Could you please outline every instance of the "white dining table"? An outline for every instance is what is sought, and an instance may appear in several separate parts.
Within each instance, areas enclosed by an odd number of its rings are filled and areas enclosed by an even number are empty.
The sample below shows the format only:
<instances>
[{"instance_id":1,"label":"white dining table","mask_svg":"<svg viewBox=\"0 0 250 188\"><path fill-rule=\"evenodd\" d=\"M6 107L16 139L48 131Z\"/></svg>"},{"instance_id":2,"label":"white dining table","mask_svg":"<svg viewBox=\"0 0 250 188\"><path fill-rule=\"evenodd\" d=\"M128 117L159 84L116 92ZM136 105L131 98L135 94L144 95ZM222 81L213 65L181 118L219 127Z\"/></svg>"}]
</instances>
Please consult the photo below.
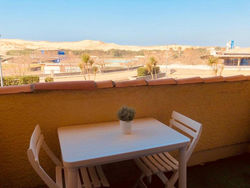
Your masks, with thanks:
<instances>
[{"instance_id":1,"label":"white dining table","mask_svg":"<svg viewBox=\"0 0 250 188\"><path fill-rule=\"evenodd\" d=\"M137 158L151 154L175 150L179 150L179 188L186 188L186 149L190 139L168 126L153 118L142 118L140 119L134 119L132 126L132 134L126 135L123 134L119 125L119 121L97 123L63 127L58 128L58 133L62 157L64 167L67 172L66 179L66 188L77 188L77 175L79 167L86 167L95 165L99 165Z\"/></svg>"}]
</instances>

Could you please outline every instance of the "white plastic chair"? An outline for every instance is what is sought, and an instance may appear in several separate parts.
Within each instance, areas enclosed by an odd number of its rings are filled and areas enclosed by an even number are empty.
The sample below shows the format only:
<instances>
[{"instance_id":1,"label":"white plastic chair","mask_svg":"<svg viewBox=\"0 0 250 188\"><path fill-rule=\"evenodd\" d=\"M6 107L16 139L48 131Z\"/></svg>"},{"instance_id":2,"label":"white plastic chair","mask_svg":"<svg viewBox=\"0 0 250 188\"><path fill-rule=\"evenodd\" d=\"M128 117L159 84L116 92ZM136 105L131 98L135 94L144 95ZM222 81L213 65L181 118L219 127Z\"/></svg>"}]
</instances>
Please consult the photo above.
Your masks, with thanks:
<instances>
[{"instance_id":1,"label":"white plastic chair","mask_svg":"<svg viewBox=\"0 0 250 188\"><path fill-rule=\"evenodd\" d=\"M34 130L30 140L30 145L28 151L27 149L27 153L29 161L33 168L36 172L46 184L49 188L60 188L64 187L65 183L64 182L63 173L64 173L62 164L60 161L49 148L44 139L44 137L41 133L41 129L40 129L39 125L37 125ZM80 167L81 174L79 171L78 178L78 188L82 187L86 188L99 187L103 186L104 187L108 187L110 186L101 167L102 166L93 166L95 167L81 168ZM39 162L39 153L41 148L45 149L44 150L53 162L55 163L56 167L56 181L53 180L45 171L41 166Z\"/></svg>"},{"instance_id":2,"label":"white plastic chair","mask_svg":"<svg viewBox=\"0 0 250 188\"><path fill-rule=\"evenodd\" d=\"M178 171L179 165L178 161L167 152L163 152L165 153L161 153L147 156L136 159L135 158L135 162L142 172L142 175L139 180L141 184L145 187L147 187L145 183L143 181L144 177L148 177L148 180L151 184L151 181L152 175L156 174L162 181L165 185L165 187L174 187L174 185L177 181L179 172ZM201 134L202 128L202 124L199 123L177 112L173 111L172 113L172 117L170 121L170 127L174 127L180 130L186 134L184 135L186 135L191 138L191 142L189 144L186 154L186 162L188 161L198 141ZM168 179L166 175L164 173L166 172L172 172L172 176Z\"/></svg>"}]
</instances>

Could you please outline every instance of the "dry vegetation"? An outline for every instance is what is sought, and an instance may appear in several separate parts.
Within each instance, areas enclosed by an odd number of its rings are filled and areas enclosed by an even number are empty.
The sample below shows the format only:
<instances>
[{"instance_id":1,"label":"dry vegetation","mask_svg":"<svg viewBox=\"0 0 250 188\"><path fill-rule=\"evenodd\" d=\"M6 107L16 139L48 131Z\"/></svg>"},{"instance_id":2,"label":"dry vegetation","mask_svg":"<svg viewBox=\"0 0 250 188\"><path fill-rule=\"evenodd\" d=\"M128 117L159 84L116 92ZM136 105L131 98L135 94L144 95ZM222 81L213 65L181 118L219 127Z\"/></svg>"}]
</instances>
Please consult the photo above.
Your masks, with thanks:
<instances>
[{"instance_id":1,"label":"dry vegetation","mask_svg":"<svg viewBox=\"0 0 250 188\"><path fill-rule=\"evenodd\" d=\"M105 67L105 59L132 59L138 56L143 57L136 60L132 62L127 64L128 68L137 65L145 65L150 57L154 57L157 61L159 65L164 64L187 64L192 65L203 64L207 64L207 60L202 58L202 56L208 55L209 51L205 48L201 48L195 49L191 48L187 48L183 50L180 48L174 51L172 48L169 50L146 50L136 51L122 50L112 49L107 51L99 50L64 50L66 55L65 54L60 62L74 65L78 65L81 61L81 57L84 53L94 57L95 64L99 65L101 67ZM47 50L42 52L39 50L26 49L22 50L11 50L7 51L6 55L8 56L8 64L4 65L4 70L5 74L12 75L18 75L33 74L37 64L42 62L44 63L49 62L53 59L58 59L57 50Z\"/></svg>"},{"instance_id":2,"label":"dry vegetation","mask_svg":"<svg viewBox=\"0 0 250 188\"><path fill-rule=\"evenodd\" d=\"M161 46L151 46L147 47L139 46L127 46L110 43L106 43L99 41L90 41L68 42L50 42L42 41L38 42L32 41L14 40L2 39L0 42L0 54L4 54L5 63L3 64L4 74L7 75L16 75L39 74L43 73L39 69L39 63L47 63L59 57L57 53L59 50L63 50L65 54L60 62L68 65L77 66L81 61L82 54L89 54L94 61L95 65L104 69L106 59L113 59L134 60L129 63L125 63L125 64L129 70L132 66L145 65L151 57L155 58L159 65L164 64L187 64L192 65L203 64L207 64L207 60L201 58L209 54L208 48L203 48L192 46L175 45Z\"/></svg>"}]
</instances>

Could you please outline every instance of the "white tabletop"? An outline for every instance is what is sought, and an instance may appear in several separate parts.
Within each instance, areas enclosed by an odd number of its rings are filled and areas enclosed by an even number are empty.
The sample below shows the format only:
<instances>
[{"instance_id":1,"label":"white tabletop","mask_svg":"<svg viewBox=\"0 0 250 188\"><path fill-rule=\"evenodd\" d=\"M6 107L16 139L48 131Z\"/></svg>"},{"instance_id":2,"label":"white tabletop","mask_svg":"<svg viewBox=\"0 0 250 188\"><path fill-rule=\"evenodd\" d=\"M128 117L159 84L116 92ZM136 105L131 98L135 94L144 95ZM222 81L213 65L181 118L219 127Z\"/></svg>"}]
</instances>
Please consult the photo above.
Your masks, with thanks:
<instances>
[{"instance_id":1,"label":"white tabletop","mask_svg":"<svg viewBox=\"0 0 250 188\"><path fill-rule=\"evenodd\" d=\"M145 118L141 119L134 119L132 127L132 134L128 135L123 135L119 125L119 121L91 124L87 124L75 126L62 127L58 129L59 140L62 154L63 162L65 167L71 167L88 166L109 163L139 157L145 155L177 149L186 145L190 140L190 139L155 119L151 118Z\"/></svg>"}]
</instances>

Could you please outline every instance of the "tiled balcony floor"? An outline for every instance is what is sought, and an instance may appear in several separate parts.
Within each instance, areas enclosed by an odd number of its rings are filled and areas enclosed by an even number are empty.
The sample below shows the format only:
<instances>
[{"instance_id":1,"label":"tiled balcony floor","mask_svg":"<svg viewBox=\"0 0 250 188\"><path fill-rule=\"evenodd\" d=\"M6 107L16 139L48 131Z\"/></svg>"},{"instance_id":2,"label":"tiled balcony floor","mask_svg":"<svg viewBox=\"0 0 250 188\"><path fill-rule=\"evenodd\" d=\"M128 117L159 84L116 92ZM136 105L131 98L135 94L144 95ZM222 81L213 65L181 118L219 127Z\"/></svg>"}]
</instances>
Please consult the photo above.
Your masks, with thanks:
<instances>
[{"instance_id":1,"label":"tiled balcony floor","mask_svg":"<svg viewBox=\"0 0 250 188\"><path fill-rule=\"evenodd\" d=\"M195 166L188 169L188 187L191 188L246 188L250 188L250 153L242 155L233 157L205 164L204 166Z\"/></svg>"},{"instance_id":2,"label":"tiled balcony floor","mask_svg":"<svg viewBox=\"0 0 250 188\"><path fill-rule=\"evenodd\" d=\"M187 168L187 180L188 188L250 188L250 153L245 154L241 155L220 160L213 162L207 163L204 165L199 165ZM110 164L103 167L106 175L109 180L112 187L110 188L132 188L135 184L140 175L140 171L132 160L128 161ZM149 188L164 188L164 186L158 178L155 175L152 180L152 184L148 185Z\"/></svg>"},{"instance_id":3,"label":"tiled balcony floor","mask_svg":"<svg viewBox=\"0 0 250 188\"><path fill-rule=\"evenodd\" d=\"M188 188L250 188L250 153L225 159L224 159L213 162L207 163L204 165L199 165L188 168L187 173L187 180ZM119 188L127 188L132 187L140 175L140 170L134 165L133 161L126 161L126 162L111 164L104 167L107 177L110 181L112 187ZM161 182L157 177L153 177L152 184L147 187L156 188L164 188L164 186Z\"/></svg>"}]
</instances>

